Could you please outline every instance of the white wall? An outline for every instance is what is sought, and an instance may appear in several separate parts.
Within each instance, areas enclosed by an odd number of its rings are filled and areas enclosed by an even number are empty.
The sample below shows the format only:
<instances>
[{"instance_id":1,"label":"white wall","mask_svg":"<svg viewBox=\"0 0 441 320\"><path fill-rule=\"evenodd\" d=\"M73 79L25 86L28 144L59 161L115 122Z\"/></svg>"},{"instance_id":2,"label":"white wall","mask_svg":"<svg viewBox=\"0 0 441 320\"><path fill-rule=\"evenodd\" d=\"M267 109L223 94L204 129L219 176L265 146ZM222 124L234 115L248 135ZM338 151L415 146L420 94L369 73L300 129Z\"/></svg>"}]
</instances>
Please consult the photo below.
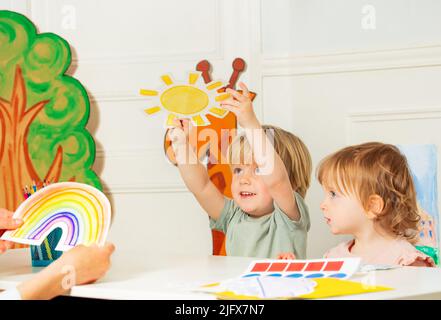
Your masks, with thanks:
<instances>
[{"instance_id":1,"label":"white wall","mask_svg":"<svg viewBox=\"0 0 441 320\"><path fill-rule=\"evenodd\" d=\"M264 121L290 129L302 137L312 153L314 165L326 155L345 145L374 140L397 144L435 143L441 151L441 27L441 1L396 0L380 1L344 0L322 1L317 0L301 1L280 0L268 1L261 0L261 86ZM308 257L319 257L331 246L341 241L340 237L332 236L323 220L319 205L322 195L321 189L315 179L307 197L312 217L312 227L309 236ZM376 29L362 29L362 22L366 15L366 5L372 5L376 14Z\"/></svg>"},{"instance_id":2,"label":"white wall","mask_svg":"<svg viewBox=\"0 0 441 320\"><path fill-rule=\"evenodd\" d=\"M258 95L255 102L256 111L262 122L279 125L299 135L309 147L315 165L323 156L345 145L370 140L380 140L393 143L434 143L441 147L441 19L441 2L434 0L371 0L301 0L132 0L128 1L70 0L0 0L0 7L22 12L32 19L42 32L50 31L63 36L75 50L74 65L70 71L85 85L92 99L91 118L88 126L97 141L96 168L114 205L115 218L110 237L121 250L129 250L135 246L140 247L149 255L157 252L180 253L210 253L211 239L206 216L184 186L175 168L165 162L162 151L163 118L147 119L141 111L150 104L148 100L138 94L140 88L155 88L161 85L159 75L169 72L182 81L199 60L208 59L213 64L213 77L229 80L232 59L239 56L248 61L249 69L242 78ZM309 258L320 257L324 251L341 239L330 234L319 209L321 190L315 179L306 199L310 207L312 222L308 251ZM376 14L376 30L366 30L361 27L367 5L372 5ZM75 29L66 28L66 16L74 12L76 19Z\"/></svg>"}]
</instances>

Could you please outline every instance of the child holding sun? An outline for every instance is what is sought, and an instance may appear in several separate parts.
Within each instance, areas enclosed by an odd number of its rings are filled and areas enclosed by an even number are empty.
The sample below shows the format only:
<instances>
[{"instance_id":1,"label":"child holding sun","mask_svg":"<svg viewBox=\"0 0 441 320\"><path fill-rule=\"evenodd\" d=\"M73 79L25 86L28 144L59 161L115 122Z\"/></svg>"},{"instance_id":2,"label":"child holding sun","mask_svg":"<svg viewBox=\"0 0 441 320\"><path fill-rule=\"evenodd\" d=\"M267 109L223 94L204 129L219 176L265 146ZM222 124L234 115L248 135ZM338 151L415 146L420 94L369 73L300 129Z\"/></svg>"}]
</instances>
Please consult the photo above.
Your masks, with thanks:
<instances>
[{"instance_id":1,"label":"child holding sun","mask_svg":"<svg viewBox=\"0 0 441 320\"><path fill-rule=\"evenodd\" d=\"M376 142L371 142L344 148L325 158L320 164L317 171L318 179L324 190L326 196L320 206L324 214L325 219L333 234L349 234L353 236L352 240L343 243L325 253L324 258L361 257L363 264L380 264L410 266L424 266L431 267L435 265L433 259L419 251L413 246L418 240L419 231L418 224L420 217L418 212L415 189L405 156L395 146ZM295 254L287 253L278 256L283 259L295 259Z\"/></svg>"},{"instance_id":2,"label":"child holding sun","mask_svg":"<svg viewBox=\"0 0 441 320\"><path fill-rule=\"evenodd\" d=\"M198 160L188 141L188 120L175 121L176 126L169 133L180 173L186 185L209 216L211 227L223 231L226 235L226 255L266 258L275 258L278 253L284 251L294 252L298 257L305 257L307 235L310 225L308 209L303 199L309 186L312 167L310 155L306 147L300 139L289 132L273 126L262 126L256 117L247 87L241 82L242 93L227 88L231 98L223 101L220 106L235 114L241 127L245 129L245 134L237 136L229 147L228 158L233 175L231 188L233 199L225 198L210 180L206 168Z\"/></svg>"}]
</instances>

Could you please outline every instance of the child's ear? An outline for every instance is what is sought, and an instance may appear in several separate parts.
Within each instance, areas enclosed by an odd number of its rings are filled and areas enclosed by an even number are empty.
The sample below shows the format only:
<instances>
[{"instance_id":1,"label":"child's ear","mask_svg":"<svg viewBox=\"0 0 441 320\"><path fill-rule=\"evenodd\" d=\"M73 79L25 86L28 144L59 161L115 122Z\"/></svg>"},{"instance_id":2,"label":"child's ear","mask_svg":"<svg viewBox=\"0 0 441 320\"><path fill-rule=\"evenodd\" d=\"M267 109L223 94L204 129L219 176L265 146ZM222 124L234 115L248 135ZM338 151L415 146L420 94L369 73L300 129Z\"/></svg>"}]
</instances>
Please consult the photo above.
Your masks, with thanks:
<instances>
[{"instance_id":1,"label":"child's ear","mask_svg":"<svg viewBox=\"0 0 441 320\"><path fill-rule=\"evenodd\" d=\"M384 203L383 198L376 194L374 195L369 196L368 202L368 206L367 215L369 219L374 219L378 217L382 212L384 208Z\"/></svg>"}]
</instances>

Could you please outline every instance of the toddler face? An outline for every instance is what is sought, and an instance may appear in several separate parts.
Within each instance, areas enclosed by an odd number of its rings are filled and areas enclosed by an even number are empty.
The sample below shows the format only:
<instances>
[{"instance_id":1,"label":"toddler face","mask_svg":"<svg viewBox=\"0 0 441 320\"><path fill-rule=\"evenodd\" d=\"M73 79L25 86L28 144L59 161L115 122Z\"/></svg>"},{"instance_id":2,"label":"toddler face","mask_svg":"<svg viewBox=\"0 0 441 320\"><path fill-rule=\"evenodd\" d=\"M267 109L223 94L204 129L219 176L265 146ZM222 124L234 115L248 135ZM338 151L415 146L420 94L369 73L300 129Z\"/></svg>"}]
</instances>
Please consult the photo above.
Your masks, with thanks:
<instances>
[{"instance_id":1,"label":"toddler face","mask_svg":"<svg viewBox=\"0 0 441 320\"><path fill-rule=\"evenodd\" d=\"M250 165L241 164L237 165L232 165L232 173L233 175L231 188L233 199L238 206L245 212L252 216L261 216L270 213L274 210L273 204L273 200L269 193L267 188L258 172L258 167L254 164Z\"/></svg>"},{"instance_id":2,"label":"toddler face","mask_svg":"<svg viewBox=\"0 0 441 320\"><path fill-rule=\"evenodd\" d=\"M345 195L335 190L335 188L323 186L323 189L325 193L325 197L320 206L320 207L324 214L324 217L333 234L355 234L365 226L366 226L369 220L363 207L359 200L354 196Z\"/></svg>"}]
</instances>

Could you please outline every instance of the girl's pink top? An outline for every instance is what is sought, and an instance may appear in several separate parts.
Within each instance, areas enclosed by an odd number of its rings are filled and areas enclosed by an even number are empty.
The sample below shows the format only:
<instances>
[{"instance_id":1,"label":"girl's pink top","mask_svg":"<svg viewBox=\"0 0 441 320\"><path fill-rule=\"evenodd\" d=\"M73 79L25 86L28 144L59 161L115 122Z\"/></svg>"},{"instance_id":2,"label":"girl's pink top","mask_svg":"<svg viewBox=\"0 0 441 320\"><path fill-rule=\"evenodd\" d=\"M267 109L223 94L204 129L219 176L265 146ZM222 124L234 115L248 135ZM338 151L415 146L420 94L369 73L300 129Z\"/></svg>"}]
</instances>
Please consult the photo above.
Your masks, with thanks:
<instances>
[{"instance_id":1,"label":"girl's pink top","mask_svg":"<svg viewBox=\"0 0 441 320\"><path fill-rule=\"evenodd\" d=\"M363 264L384 265L416 266L433 267L435 266L433 259L418 250L411 244L407 241L402 239L398 239L393 241L380 252L373 254L354 255L350 252L355 240L344 242L329 250L324 256L324 258L334 258L357 257L361 258Z\"/></svg>"}]
</instances>

